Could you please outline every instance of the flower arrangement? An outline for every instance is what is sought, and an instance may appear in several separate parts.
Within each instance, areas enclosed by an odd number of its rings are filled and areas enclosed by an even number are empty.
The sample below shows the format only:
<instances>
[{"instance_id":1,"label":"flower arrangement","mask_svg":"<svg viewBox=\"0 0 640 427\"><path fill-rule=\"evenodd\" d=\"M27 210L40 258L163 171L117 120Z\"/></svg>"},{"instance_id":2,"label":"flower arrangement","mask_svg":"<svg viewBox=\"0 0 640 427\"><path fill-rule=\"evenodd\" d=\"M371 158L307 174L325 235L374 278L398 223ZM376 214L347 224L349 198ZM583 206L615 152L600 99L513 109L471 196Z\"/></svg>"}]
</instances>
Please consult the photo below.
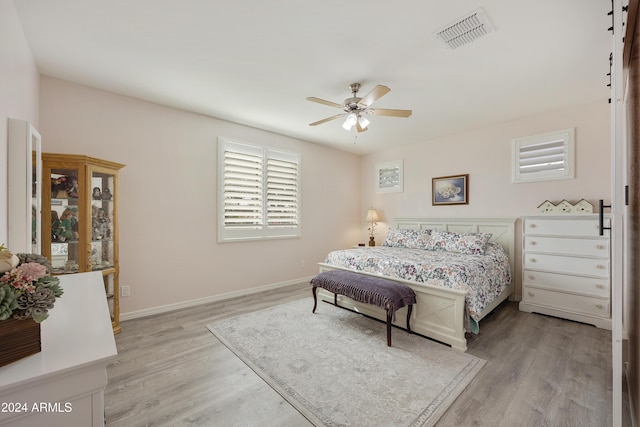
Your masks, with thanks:
<instances>
[{"instance_id":1,"label":"flower arrangement","mask_svg":"<svg viewBox=\"0 0 640 427\"><path fill-rule=\"evenodd\" d=\"M47 259L40 255L32 254L22 254L14 255L2 245L0 245L0 259L5 267L2 272L4 273L0 278L0 321L11 318L18 319L26 319L31 318L37 323L41 323L49 316L48 310L52 309L56 299L63 295L63 290L59 285L59 278L48 275L51 269Z\"/></svg>"}]
</instances>

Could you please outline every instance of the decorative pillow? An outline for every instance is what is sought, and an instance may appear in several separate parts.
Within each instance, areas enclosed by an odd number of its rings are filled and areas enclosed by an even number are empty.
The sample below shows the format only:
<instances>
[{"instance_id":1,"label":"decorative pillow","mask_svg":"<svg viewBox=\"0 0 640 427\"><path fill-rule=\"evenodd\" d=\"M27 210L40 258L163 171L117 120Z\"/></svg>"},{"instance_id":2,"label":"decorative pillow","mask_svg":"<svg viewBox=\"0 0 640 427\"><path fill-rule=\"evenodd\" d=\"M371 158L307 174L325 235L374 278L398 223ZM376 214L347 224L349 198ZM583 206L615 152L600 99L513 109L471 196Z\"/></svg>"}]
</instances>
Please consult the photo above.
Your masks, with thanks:
<instances>
[{"instance_id":1,"label":"decorative pillow","mask_svg":"<svg viewBox=\"0 0 640 427\"><path fill-rule=\"evenodd\" d=\"M431 250L438 250L465 254L484 255L486 250L487 244L492 235L491 233L459 233L444 231L432 230L426 249Z\"/></svg>"},{"instance_id":2,"label":"decorative pillow","mask_svg":"<svg viewBox=\"0 0 640 427\"><path fill-rule=\"evenodd\" d=\"M389 231L385 241L382 246L393 247L400 247L414 249L419 248L423 248L426 246L429 239L430 230L397 229L389 229Z\"/></svg>"}]
</instances>

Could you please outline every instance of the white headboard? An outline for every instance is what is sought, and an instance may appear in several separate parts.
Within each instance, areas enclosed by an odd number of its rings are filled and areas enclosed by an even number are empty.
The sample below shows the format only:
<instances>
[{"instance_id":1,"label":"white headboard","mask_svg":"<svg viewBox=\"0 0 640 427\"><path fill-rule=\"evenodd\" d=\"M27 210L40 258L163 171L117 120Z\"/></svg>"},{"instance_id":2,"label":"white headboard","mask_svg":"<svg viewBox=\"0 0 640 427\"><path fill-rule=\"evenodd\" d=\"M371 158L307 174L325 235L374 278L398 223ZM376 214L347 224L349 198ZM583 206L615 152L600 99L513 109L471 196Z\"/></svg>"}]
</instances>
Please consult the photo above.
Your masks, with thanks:
<instances>
[{"instance_id":1,"label":"white headboard","mask_svg":"<svg viewBox=\"0 0 640 427\"><path fill-rule=\"evenodd\" d=\"M432 229L462 233L471 232L476 233L483 232L492 234L490 241L498 243L503 247L509 258L512 274L515 274L515 218L395 218L394 222L397 228L406 229Z\"/></svg>"}]
</instances>

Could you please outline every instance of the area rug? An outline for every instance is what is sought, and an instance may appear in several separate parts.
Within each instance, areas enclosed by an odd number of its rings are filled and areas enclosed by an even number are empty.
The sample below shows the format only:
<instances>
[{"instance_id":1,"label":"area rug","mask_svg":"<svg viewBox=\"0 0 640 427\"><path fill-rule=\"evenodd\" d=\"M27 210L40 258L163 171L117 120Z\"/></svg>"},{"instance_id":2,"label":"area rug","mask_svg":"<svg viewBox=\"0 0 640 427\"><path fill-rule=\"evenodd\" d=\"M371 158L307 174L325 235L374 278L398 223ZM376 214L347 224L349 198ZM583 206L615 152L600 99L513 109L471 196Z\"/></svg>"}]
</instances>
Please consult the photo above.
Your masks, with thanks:
<instances>
[{"instance_id":1,"label":"area rug","mask_svg":"<svg viewBox=\"0 0 640 427\"><path fill-rule=\"evenodd\" d=\"M396 328L392 332L392 347L387 346L385 324L353 312L320 302L316 313L312 315L313 299L309 298L220 321L207 326L213 334L314 425L319 426L433 426L486 362L481 359Z\"/></svg>"}]
</instances>

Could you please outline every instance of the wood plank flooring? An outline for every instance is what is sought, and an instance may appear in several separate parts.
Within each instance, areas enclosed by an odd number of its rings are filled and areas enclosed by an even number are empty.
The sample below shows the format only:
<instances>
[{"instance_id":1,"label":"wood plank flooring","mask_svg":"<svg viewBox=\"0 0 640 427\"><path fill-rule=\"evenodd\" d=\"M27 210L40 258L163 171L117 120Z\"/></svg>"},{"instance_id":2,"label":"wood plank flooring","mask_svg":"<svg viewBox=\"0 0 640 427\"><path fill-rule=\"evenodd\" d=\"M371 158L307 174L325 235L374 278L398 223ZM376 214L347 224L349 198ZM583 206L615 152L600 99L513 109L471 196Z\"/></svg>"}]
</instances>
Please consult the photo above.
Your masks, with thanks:
<instances>
[{"instance_id":1,"label":"wood plank flooring","mask_svg":"<svg viewBox=\"0 0 640 427\"><path fill-rule=\"evenodd\" d=\"M212 303L159 315L122 322L122 333L116 336L119 356L108 368L109 384L105 392L106 426L244 426L298 427L312 425L212 335L204 325L228 317L311 296L310 287L305 283L236 299ZM611 332L570 321L518 311L517 303L505 302L481 322L479 335L470 337L469 353L487 360L485 367L437 423L437 427L454 426L558 426L601 427L611 425Z\"/></svg>"}]
</instances>

